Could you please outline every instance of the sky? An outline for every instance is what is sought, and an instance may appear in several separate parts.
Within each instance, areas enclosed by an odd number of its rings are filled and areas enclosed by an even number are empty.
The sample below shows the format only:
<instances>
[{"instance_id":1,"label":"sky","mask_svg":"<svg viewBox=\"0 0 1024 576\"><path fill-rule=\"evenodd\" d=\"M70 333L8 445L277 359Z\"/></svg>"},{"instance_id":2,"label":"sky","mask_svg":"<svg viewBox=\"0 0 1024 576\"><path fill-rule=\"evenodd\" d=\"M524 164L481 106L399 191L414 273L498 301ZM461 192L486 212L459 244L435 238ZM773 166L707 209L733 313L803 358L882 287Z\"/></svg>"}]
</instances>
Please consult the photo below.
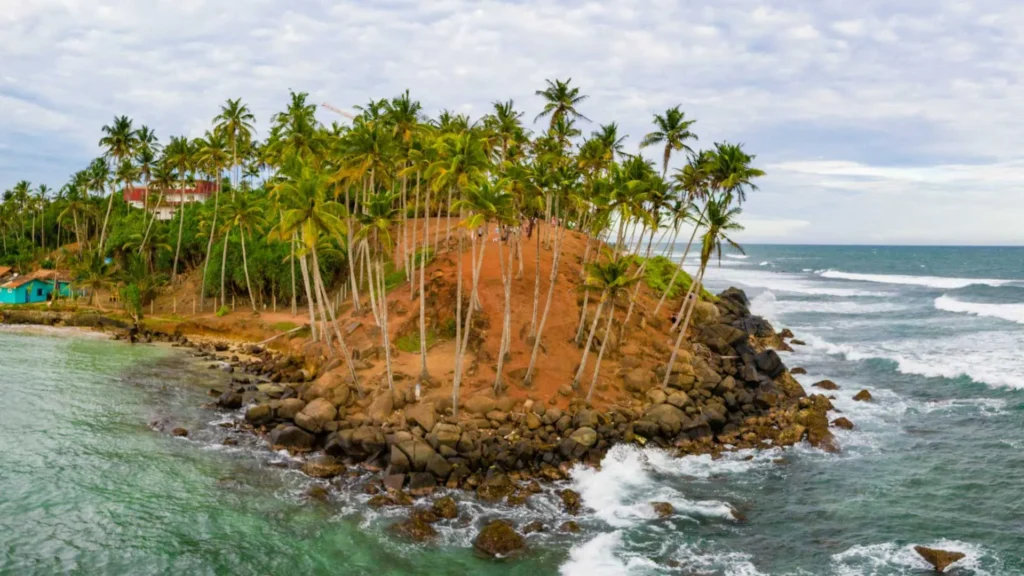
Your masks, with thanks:
<instances>
[{"instance_id":1,"label":"sky","mask_svg":"<svg viewBox=\"0 0 1024 576\"><path fill-rule=\"evenodd\" d=\"M694 120L700 147L723 141L742 143L767 173L744 205L742 242L873 244L1024 244L1024 89L1024 10L1010 0L624 0L593 2L554 0L321 1L317 0L12 0L0 12L0 191L23 179L57 188L99 153L100 128L122 113L154 129L164 142L171 135L202 136L226 99L240 97L251 107L264 136L271 115L286 105L289 89L311 93L311 100L346 108L409 90L431 116L446 108L478 117L488 112L493 101L513 99L531 123L543 104L534 93L550 78L569 79L589 96L579 110L594 122L581 126L585 133L613 120L628 135L627 150L634 152L656 113L678 104ZM322 122L344 119L322 108Z\"/></svg>"}]
</instances>

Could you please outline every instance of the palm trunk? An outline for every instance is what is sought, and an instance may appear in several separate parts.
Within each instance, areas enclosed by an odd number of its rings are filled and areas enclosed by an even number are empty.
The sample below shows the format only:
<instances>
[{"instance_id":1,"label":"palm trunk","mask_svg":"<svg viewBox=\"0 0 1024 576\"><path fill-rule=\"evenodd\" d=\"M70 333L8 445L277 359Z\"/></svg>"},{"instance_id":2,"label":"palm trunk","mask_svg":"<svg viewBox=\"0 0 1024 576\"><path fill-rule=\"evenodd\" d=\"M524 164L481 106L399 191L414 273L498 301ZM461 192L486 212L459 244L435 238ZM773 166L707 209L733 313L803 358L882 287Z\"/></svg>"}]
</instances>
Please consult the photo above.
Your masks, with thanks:
<instances>
[{"instance_id":1,"label":"palm trunk","mask_svg":"<svg viewBox=\"0 0 1024 576\"><path fill-rule=\"evenodd\" d=\"M555 246L549 283L549 288L545 305L540 321L537 327L536 334L534 340L530 363L526 374L524 377L524 385L529 385L532 381L534 371L540 347L543 332L550 310L556 283L562 245L564 239L565 229L556 227L555 234ZM541 232L538 228L537 232L538 238Z\"/></svg>"},{"instance_id":2,"label":"palm trunk","mask_svg":"<svg viewBox=\"0 0 1024 576\"><path fill-rule=\"evenodd\" d=\"M354 313L360 311L361 307L359 297L355 268L355 252L353 248L353 230L354 222L351 215L354 210L347 208L350 201L350 192L351 186L346 186L346 207L348 215L347 236L347 240L349 275L352 290L353 308Z\"/></svg>"},{"instance_id":3,"label":"palm trunk","mask_svg":"<svg viewBox=\"0 0 1024 576\"><path fill-rule=\"evenodd\" d=\"M609 313L606 325L605 337L603 339L596 362L592 379L586 399L588 403L591 399L592 395L599 376L599 371L608 340L610 339L610 332L612 328L612 322L614 315L614 302Z\"/></svg>"},{"instance_id":4,"label":"palm trunk","mask_svg":"<svg viewBox=\"0 0 1024 576\"><path fill-rule=\"evenodd\" d=\"M420 341L421 363L421 373L420 380L425 381L429 379L429 373L427 367L427 348L425 314L425 274L426 262L424 253L424 259L420 264L419 272L420 276L419 280L420 294L419 293L420 305ZM429 216L430 186L426 187L426 198L424 214L424 225L423 246L424 250L429 244Z\"/></svg>"},{"instance_id":5,"label":"palm trunk","mask_svg":"<svg viewBox=\"0 0 1024 576\"><path fill-rule=\"evenodd\" d=\"M371 306L371 310L374 316L375 322L379 328L382 324L382 316L379 308L381 296L378 291L374 280L372 266L370 263L370 257L368 243L364 240L362 243L362 256L363 268L366 273L367 283Z\"/></svg>"},{"instance_id":6,"label":"palm trunk","mask_svg":"<svg viewBox=\"0 0 1024 576\"><path fill-rule=\"evenodd\" d=\"M346 364L349 369L350 375L360 397L364 396L364 392L359 384L357 375L351 355L350 351L343 337L336 318L333 308L328 308L328 310L339 346ZM313 254L314 272L314 282L322 295L326 297L326 291L319 270L318 256L314 246Z\"/></svg>"},{"instance_id":7,"label":"palm trunk","mask_svg":"<svg viewBox=\"0 0 1024 576\"><path fill-rule=\"evenodd\" d=\"M382 250L377 263L377 276L379 283L379 292L382 302L381 310L382 320L381 332L385 355L386 372L389 389L394 391L394 381L392 369L388 323L388 308L383 259L383 253Z\"/></svg>"},{"instance_id":8,"label":"palm trunk","mask_svg":"<svg viewBox=\"0 0 1024 576\"><path fill-rule=\"evenodd\" d=\"M219 204L220 183L218 179L218 184L215 193L215 203L213 217L208 244L203 272L203 276L200 295L200 310L205 309L205 294L207 274L210 260L217 223L217 219Z\"/></svg>"},{"instance_id":9,"label":"palm trunk","mask_svg":"<svg viewBox=\"0 0 1024 576\"><path fill-rule=\"evenodd\" d=\"M314 310L315 306L315 302L311 291L309 273L306 261L304 255L300 257L299 263L306 295L310 320L311 338L313 342L318 342L315 313Z\"/></svg>"},{"instance_id":10,"label":"palm trunk","mask_svg":"<svg viewBox=\"0 0 1024 576\"><path fill-rule=\"evenodd\" d=\"M296 239L296 233L293 232L290 244L290 261L291 283L291 311L293 317L297 316L297 295L296 284L295 263L296 255L295 251Z\"/></svg>"},{"instance_id":11,"label":"palm trunk","mask_svg":"<svg viewBox=\"0 0 1024 576\"><path fill-rule=\"evenodd\" d=\"M155 222L156 218L155 212L150 219L148 224L141 244L140 243L139 253L141 254L143 251L151 231L152 227ZM158 202L156 206L159 207L162 202L164 194L163 188L161 188L160 193L158 197Z\"/></svg>"},{"instance_id":12,"label":"palm trunk","mask_svg":"<svg viewBox=\"0 0 1024 576\"><path fill-rule=\"evenodd\" d=\"M251 286L250 278L247 266L247 258L244 228L240 227L240 232L243 261L243 269L245 274L247 289L251 301L253 312L257 312L257 308L254 295Z\"/></svg>"},{"instance_id":13,"label":"palm trunk","mask_svg":"<svg viewBox=\"0 0 1024 576\"><path fill-rule=\"evenodd\" d=\"M420 200L420 190L419 175L417 172L417 178L414 193L415 198L414 203L414 211L413 226L410 238L410 246L411 252L408 257L411 273L408 274L410 293L410 299L412 299L415 285L416 265L417 248L416 247L416 239L418 231ZM421 267L426 262L420 262Z\"/></svg>"},{"instance_id":14,"label":"palm trunk","mask_svg":"<svg viewBox=\"0 0 1024 576\"><path fill-rule=\"evenodd\" d=\"M510 244L509 248L509 252L507 272L503 261L502 246L503 242L499 240L498 244L499 254L499 266L501 267L504 293L504 307L502 333L498 354L498 358L494 388L496 394L500 392L502 386L503 374L503 370L506 354L506 348L509 344L510 336L511 298L511 288L513 257L512 248Z\"/></svg>"},{"instance_id":15,"label":"palm trunk","mask_svg":"<svg viewBox=\"0 0 1024 576\"><path fill-rule=\"evenodd\" d=\"M637 281L632 295L630 299L630 304L628 308L627 313L620 329L620 341L624 339L626 327L630 319L639 295L640 288L642 283L641 279L649 260L653 241L657 228L652 227L650 239L648 243L643 263L641 264L634 277Z\"/></svg>"},{"instance_id":16,"label":"palm trunk","mask_svg":"<svg viewBox=\"0 0 1024 576\"><path fill-rule=\"evenodd\" d=\"M334 354L334 350L331 343L331 337L330 333L327 329L327 324L326 305L323 298L320 293L316 280L317 270L309 271L310 283L312 286L312 296L314 300L314 310L319 311L320 323L320 328L319 335L327 347L328 355L333 358ZM308 267L306 260L306 256L303 256L302 263Z\"/></svg>"},{"instance_id":17,"label":"palm trunk","mask_svg":"<svg viewBox=\"0 0 1024 576\"><path fill-rule=\"evenodd\" d=\"M105 245L106 235L106 231L116 191L112 185L108 205L102 227L99 248L100 255L102 256ZM172 284L174 279L175 273L172 277Z\"/></svg>"},{"instance_id":18,"label":"palm trunk","mask_svg":"<svg viewBox=\"0 0 1024 576\"><path fill-rule=\"evenodd\" d=\"M73 217L75 228L76 242L78 245L80 257L83 251L83 248L77 216L77 212L73 212ZM5 246L5 253L6 251L6 235L4 236Z\"/></svg>"},{"instance_id":19,"label":"palm trunk","mask_svg":"<svg viewBox=\"0 0 1024 576\"><path fill-rule=\"evenodd\" d=\"M223 243L222 257L221 280L220 292L219 294L221 302L221 307L227 307L225 284L226 274L226 259L228 251L228 243L231 229L229 227L225 232Z\"/></svg>"},{"instance_id":20,"label":"palm trunk","mask_svg":"<svg viewBox=\"0 0 1024 576\"><path fill-rule=\"evenodd\" d=\"M461 381L461 371L459 367L461 355L461 320L463 285L463 266L462 261L463 257L464 235L459 233L458 250L456 257L457 265L457 290L455 323L456 327L455 354L455 373L453 379L453 417L458 418L459 400L459 389Z\"/></svg>"},{"instance_id":21,"label":"palm trunk","mask_svg":"<svg viewBox=\"0 0 1024 576\"><path fill-rule=\"evenodd\" d=\"M695 308L694 304L690 309L676 339L671 356L666 367L665 375L662 384L662 388L667 388L681 343L686 333L693 310ZM702 263L698 276L694 284L699 288L703 280L705 265Z\"/></svg>"},{"instance_id":22,"label":"palm trunk","mask_svg":"<svg viewBox=\"0 0 1024 576\"><path fill-rule=\"evenodd\" d=\"M180 201L178 210L179 214L179 230L177 240L177 245L172 270L172 285L175 283L177 275L177 267L179 259L181 243L183 231L183 225L185 214L185 209L186 205L184 201L184 181L183 179L180 188ZM102 251L102 241L101 243L101 253Z\"/></svg>"},{"instance_id":23,"label":"palm trunk","mask_svg":"<svg viewBox=\"0 0 1024 576\"><path fill-rule=\"evenodd\" d=\"M700 215L692 233L685 250L679 262L679 265L668 285L668 287L654 310L654 314L657 314L664 303L678 275L682 270L689 252L691 248L696 235L707 208L706 204ZM692 290L692 281L691 288Z\"/></svg>"},{"instance_id":24,"label":"palm trunk","mask_svg":"<svg viewBox=\"0 0 1024 576\"><path fill-rule=\"evenodd\" d=\"M451 222L452 200L452 187L449 187L448 195L447 208L447 221L446 242L450 241L451 233Z\"/></svg>"},{"instance_id":25,"label":"palm trunk","mask_svg":"<svg viewBox=\"0 0 1024 576\"><path fill-rule=\"evenodd\" d=\"M535 270L534 296L533 299L533 310L531 320L530 336L535 338L537 335L537 317L538 313L541 279L541 234L539 228L536 232L536 247Z\"/></svg>"},{"instance_id":26,"label":"palm trunk","mask_svg":"<svg viewBox=\"0 0 1024 576\"><path fill-rule=\"evenodd\" d=\"M572 382L573 389L578 388L580 380L584 372L592 342L596 332L598 322L607 298L607 289L602 294L599 301L591 327L587 341L584 347L580 364ZM607 333L604 339L607 340Z\"/></svg>"}]
</instances>

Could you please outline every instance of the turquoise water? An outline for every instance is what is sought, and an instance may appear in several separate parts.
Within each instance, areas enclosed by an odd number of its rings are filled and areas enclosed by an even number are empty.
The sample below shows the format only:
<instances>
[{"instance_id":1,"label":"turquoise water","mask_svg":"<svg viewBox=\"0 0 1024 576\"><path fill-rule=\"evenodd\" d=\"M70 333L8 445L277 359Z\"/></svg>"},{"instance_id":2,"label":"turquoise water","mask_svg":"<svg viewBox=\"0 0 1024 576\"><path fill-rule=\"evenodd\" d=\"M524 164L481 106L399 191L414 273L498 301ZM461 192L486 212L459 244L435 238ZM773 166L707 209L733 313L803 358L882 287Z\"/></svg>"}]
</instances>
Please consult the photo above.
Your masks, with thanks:
<instances>
[{"instance_id":1,"label":"turquoise water","mask_svg":"<svg viewBox=\"0 0 1024 576\"><path fill-rule=\"evenodd\" d=\"M416 546L391 537L388 528L402 512L368 512L358 479L336 482L329 503L310 500L304 494L313 483L295 470L300 463L241 435L237 449L219 446L233 431L218 425L239 416L201 407L226 376L194 362L180 349L124 345L64 331L0 331L0 574L469 574L908 575L929 573L910 549L916 543L961 550L969 556L948 573L963 575L1024 575L1024 318L1017 316L1024 301L1024 249L1013 249L752 247L747 258L729 258L707 275L714 290L735 284L748 290L754 309L808 342L785 357L788 365L806 367L805 386L827 376L842 386L833 404L858 427L837 433L844 452L831 456L806 448L725 457L673 459L657 451L618 446L598 470L577 470L569 483L582 494L589 511L580 518L581 534L530 536L531 553L514 562L496 563L477 558L468 548L475 531L488 517L505 516L520 522L539 519L553 528L565 520L551 493L534 497L526 508L510 510L461 501L465 516L442 528L437 542ZM671 501L678 513L669 519L655 519L650 501ZM877 400L870 404L851 402L852 395L865 387ZM190 439L171 438L167 431L178 425L190 429Z\"/></svg>"}]
</instances>

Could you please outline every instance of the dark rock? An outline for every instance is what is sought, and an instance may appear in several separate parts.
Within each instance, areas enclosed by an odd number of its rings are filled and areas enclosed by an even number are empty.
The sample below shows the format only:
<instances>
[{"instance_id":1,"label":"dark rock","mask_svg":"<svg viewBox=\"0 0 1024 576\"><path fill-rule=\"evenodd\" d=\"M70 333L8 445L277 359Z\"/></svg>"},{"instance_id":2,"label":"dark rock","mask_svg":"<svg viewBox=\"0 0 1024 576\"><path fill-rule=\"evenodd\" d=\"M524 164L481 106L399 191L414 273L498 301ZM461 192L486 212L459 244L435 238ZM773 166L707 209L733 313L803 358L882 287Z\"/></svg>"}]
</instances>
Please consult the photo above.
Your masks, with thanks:
<instances>
[{"instance_id":1,"label":"dark rock","mask_svg":"<svg viewBox=\"0 0 1024 576\"><path fill-rule=\"evenodd\" d=\"M853 398L854 401L858 401L869 402L873 401L872 395L866 390L862 390L856 394Z\"/></svg>"},{"instance_id":2,"label":"dark rock","mask_svg":"<svg viewBox=\"0 0 1024 576\"><path fill-rule=\"evenodd\" d=\"M415 516L392 526L392 530L399 535L417 542L422 542L436 537L437 533L435 529L421 518Z\"/></svg>"},{"instance_id":3,"label":"dark rock","mask_svg":"<svg viewBox=\"0 0 1024 576\"><path fill-rule=\"evenodd\" d=\"M674 508L671 503L663 502L651 502L652 506L656 514L661 518L665 518L670 516L674 514Z\"/></svg>"},{"instance_id":4,"label":"dark rock","mask_svg":"<svg viewBox=\"0 0 1024 576\"><path fill-rule=\"evenodd\" d=\"M313 447L315 439L313 435L295 426L289 425L285 426L280 426L272 431L269 435L269 440L272 446L298 450L308 450Z\"/></svg>"},{"instance_id":5,"label":"dark rock","mask_svg":"<svg viewBox=\"0 0 1024 576\"><path fill-rule=\"evenodd\" d=\"M775 350L766 350L756 356L757 369L768 376L773 379L782 374L785 370L785 366Z\"/></svg>"},{"instance_id":6,"label":"dark rock","mask_svg":"<svg viewBox=\"0 0 1024 576\"><path fill-rule=\"evenodd\" d=\"M791 374L796 375L803 375L807 374L807 370L804 368L800 367L796 367L791 369Z\"/></svg>"},{"instance_id":7,"label":"dark rock","mask_svg":"<svg viewBox=\"0 0 1024 576\"><path fill-rule=\"evenodd\" d=\"M217 401L218 406L221 408L231 410L236 410L241 408L243 404L243 395L236 391L229 390L220 395Z\"/></svg>"},{"instance_id":8,"label":"dark rock","mask_svg":"<svg viewBox=\"0 0 1024 576\"><path fill-rule=\"evenodd\" d=\"M848 419L844 417L840 417L832 422L832 426L843 429L847 430L851 430L854 428L854 424Z\"/></svg>"},{"instance_id":9,"label":"dark rock","mask_svg":"<svg viewBox=\"0 0 1024 576\"><path fill-rule=\"evenodd\" d=\"M271 406L268 404L259 404L249 408L246 412L245 418L247 422L255 426L263 425L272 421L273 417Z\"/></svg>"},{"instance_id":10,"label":"dark rock","mask_svg":"<svg viewBox=\"0 0 1024 576\"><path fill-rule=\"evenodd\" d=\"M474 549L491 557L498 558L504 558L519 554L526 550L526 543L523 537L517 533L509 522L504 520L494 520L485 526L477 536L473 543Z\"/></svg>"},{"instance_id":11,"label":"dark rock","mask_svg":"<svg viewBox=\"0 0 1024 576\"><path fill-rule=\"evenodd\" d=\"M408 487L408 492L415 496L426 496L431 494L435 489L437 484L433 475L427 472L417 472L410 475Z\"/></svg>"},{"instance_id":12,"label":"dark rock","mask_svg":"<svg viewBox=\"0 0 1024 576\"><path fill-rule=\"evenodd\" d=\"M830 380L823 380L812 385L812 387L833 391L838 390L841 388L839 386Z\"/></svg>"},{"instance_id":13,"label":"dark rock","mask_svg":"<svg viewBox=\"0 0 1024 576\"><path fill-rule=\"evenodd\" d=\"M312 486L306 490L306 497L312 500L325 501L329 500L329 493L327 489L321 486Z\"/></svg>"},{"instance_id":14,"label":"dark rock","mask_svg":"<svg viewBox=\"0 0 1024 576\"><path fill-rule=\"evenodd\" d=\"M806 342L802 340L798 339L792 339L789 344L801 346L806 346Z\"/></svg>"},{"instance_id":15,"label":"dark rock","mask_svg":"<svg viewBox=\"0 0 1024 576\"><path fill-rule=\"evenodd\" d=\"M499 473L488 478L481 484L477 490L478 497L489 502L497 502L504 499L514 491L514 486L508 477L504 474Z\"/></svg>"},{"instance_id":16,"label":"dark rock","mask_svg":"<svg viewBox=\"0 0 1024 576\"><path fill-rule=\"evenodd\" d=\"M578 515L581 507L581 501L579 493L576 492L570 489L564 489L559 494L566 512L573 516Z\"/></svg>"},{"instance_id":17,"label":"dark rock","mask_svg":"<svg viewBox=\"0 0 1024 576\"><path fill-rule=\"evenodd\" d=\"M177 427L172 430L172 435L176 437L186 437L189 435L189 431L185 428Z\"/></svg>"},{"instance_id":18,"label":"dark rock","mask_svg":"<svg viewBox=\"0 0 1024 576\"><path fill-rule=\"evenodd\" d=\"M312 477L325 479L332 478L341 475L345 470L345 465L329 456L321 456L308 460L303 466L302 472Z\"/></svg>"},{"instance_id":19,"label":"dark rock","mask_svg":"<svg viewBox=\"0 0 1024 576\"><path fill-rule=\"evenodd\" d=\"M449 497L443 497L433 502L432 507L433 512L440 518L449 519L455 519L458 515L458 509L457 504L453 498Z\"/></svg>"},{"instance_id":20,"label":"dark rock","mask_svg":"<svg viewBox=\"0 0 1024 576\"><path fill-rule=\"evenodd\" d=\"M522 529L523 534L528 534L540 532L544 532L546 528L542 522L538 521L533 521L525 525Z\"/></svg>"},{"instance_id":21,"label":"dark rock","mask_svg":"<svg viewBox=\"0 0 1024 576\"><path fill-rule=\"evenodd\" d=\"M578 523L574 521L570 520L565 522L559 526L559 531L565 533L580 533L581 529Z\"/></svg>"},{"instance_id":22,"label":"dark rock","mask_svg":"<svg viewBox=\"0 0 1024 576\"><path fill-rule=\"evenodd\" d=\"M940 573L944 572L947 567L965 557L964 553L952 551L947 551L929 548L922 546L915 546L914 548L917 553L934 567L935 571Z\"/></svg>"},{"instance_id":23,"label":"dark rock","mask_svg":"<svg viewBox=\"0 0 1024 576\"><path fill-rule=\"evenodd\" d=\"M404 487L406 478L405 474L397 473L399 474L392 474L386 475L383 479L383 484L385 488L394 491L399 491Z\"/></svg>"}]
</instances>

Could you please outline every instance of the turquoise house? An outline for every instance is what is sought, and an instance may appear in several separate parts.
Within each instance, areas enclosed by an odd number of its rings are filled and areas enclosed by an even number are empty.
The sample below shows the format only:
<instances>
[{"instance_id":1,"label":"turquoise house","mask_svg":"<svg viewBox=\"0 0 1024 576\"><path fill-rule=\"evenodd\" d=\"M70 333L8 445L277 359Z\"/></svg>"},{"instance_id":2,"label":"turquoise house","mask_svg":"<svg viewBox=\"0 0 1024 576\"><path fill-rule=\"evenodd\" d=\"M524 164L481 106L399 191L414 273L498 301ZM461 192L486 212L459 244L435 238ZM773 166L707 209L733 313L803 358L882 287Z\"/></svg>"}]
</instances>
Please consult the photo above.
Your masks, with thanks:
<instances>
[{"instance_id":1,"label":"turquoise house","mask_svg":"<svg viewBox=\"0 0 1024 576\"><path fill-rule=\"evenodd\" d=\"M47 302L56 288L60 298L68 298L74 294L68 281L56 280L56 286L52 276L48 279L39 274L32 274L16 278L0 286L0 304L19 304Z\"/></svg>"}]
</instances>

